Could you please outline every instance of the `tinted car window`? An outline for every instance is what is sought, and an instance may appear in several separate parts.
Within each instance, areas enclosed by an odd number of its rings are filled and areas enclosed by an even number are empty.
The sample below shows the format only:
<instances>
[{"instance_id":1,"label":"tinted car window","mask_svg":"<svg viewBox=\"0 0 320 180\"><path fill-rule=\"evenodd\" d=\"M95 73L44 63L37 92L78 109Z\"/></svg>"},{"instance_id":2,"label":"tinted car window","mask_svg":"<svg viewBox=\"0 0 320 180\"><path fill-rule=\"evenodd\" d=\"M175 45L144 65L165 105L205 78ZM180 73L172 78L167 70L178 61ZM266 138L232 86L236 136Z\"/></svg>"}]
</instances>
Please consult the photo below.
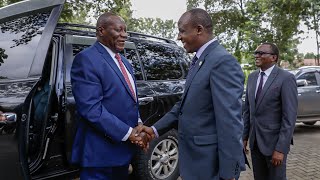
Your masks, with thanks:
<instances>
[{"instance_id":1,"label":"tinted car window","mask_svg":"<svg viewBox=\"0 0 320 180\"><path fill-rule=\"evenodd\" d=\"M137 54L136 50L132 49L125 49L124 53L123 53L126 58L128 59L134 70L135 79L138 80L143 80L143 76L142 74L140 62Z\"/></svg>"},{"instance_id":2,"label":"tinted car window","mask_svg":"<svg viewBox=\"0 0 320 180\"><path fill-rule=\"evenodd\" d=\"M315 74L314 72L310 72L303 74L296 79L304 79L306 80L308 84L306 85L311 86L318 85Z\"/></svg>"},{"instance_id":3,"label":"tinted car window","mask_svg":"<svg viewBox=\"0 0 320 180\"><path fill-rule=\"evenodd\" d=\"M32 64L41 35L42 30L43 30L48 19L50 14L48 13L38 13L38 14L22 17L0 24L0 80L7 80L22 79L27 78ZM41 74L41 72L38 73Z\"/></svg>"},{"instance_id":4,"label":"tinted car window","mask_svg":"<svg viewBox=\"0 0 320 180\"><path fill-rule=\"evenodd\" d=\"M143 64L147 79L150 80L163 80L178 79L182 77L182 71L179 60L176 58L175 53L175 49L172 48L156 42L151 42L145 41L147 42L141 42L137 43L139 53Z\"/></svg>"},{"instance_id":5,"label":"tinted car window","mask_svg":"<svg viewBox=\"0 0 320 180\"><path fill-rule=\"evenodd\" d=\"M143 78L140 64L139 59L137 55L136 50L132 49L125 49L123 53L122 51L121 54L125 56L128 59L132 66L134 71L134 73L136 80L142 80ZM81 51L90 46L86 45L73 45L73 56L74 56Z\"/></svg>"}]
</instances>

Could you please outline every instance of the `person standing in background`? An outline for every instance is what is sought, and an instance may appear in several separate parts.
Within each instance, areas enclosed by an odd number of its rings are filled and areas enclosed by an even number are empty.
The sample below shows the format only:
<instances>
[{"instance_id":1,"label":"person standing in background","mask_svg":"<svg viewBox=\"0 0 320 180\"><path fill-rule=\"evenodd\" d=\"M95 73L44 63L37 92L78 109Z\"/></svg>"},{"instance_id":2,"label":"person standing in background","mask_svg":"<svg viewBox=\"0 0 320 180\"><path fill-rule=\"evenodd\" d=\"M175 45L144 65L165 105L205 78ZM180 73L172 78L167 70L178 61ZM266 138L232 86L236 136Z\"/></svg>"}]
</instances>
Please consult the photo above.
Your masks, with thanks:
<instances>
[{"instance_id":1,"label":"person standing in background","mask_svg":"<svg viewBox=\"0 0 320 180\"><path fill-rule=\"evenodd\" d=\"M244 120L244 131L243 138L245 151L247 151L248 139L251 152L252 161L254 176L254 180L286 180L286 162L293 136L297 114L297 108L298 104L297 95L297 87L294 75L278 67L276 64L279 58L279 51L277 46L272 43L263 43L257 47L254 53L255 65L260 68L249 75L247 84L243 118Z\"/></svg>"}]
</instances>

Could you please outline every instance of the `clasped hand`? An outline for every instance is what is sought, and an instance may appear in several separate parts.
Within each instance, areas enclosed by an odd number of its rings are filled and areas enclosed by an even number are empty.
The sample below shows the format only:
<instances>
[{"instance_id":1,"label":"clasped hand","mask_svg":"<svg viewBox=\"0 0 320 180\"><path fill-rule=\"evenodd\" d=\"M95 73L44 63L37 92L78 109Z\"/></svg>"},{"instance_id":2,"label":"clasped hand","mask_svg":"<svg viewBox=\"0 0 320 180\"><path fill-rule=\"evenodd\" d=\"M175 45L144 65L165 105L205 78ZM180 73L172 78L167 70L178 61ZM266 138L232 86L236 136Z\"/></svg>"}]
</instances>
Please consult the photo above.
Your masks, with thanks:
<instances>
[{"instance_id":1,"label":"clasped hand","mask_svg":"<svg viewBox=\"0 0 320 180\"><path fill-rule=\"evenodd\" d=\"M6 119L6 117L4 116L2 111L0 111L0 121L5 121Z\"/></svg>"},{"instance_id":2,"label":"clasped hand","mask_svg":"<svg viewBox=\"0 0 320 180\"><path fill-rule=\"evenodd\" d=\"M134 128L133 128L132 132L129 137L130 142L137 145L142 148L145 152L148 150L150 141L155 138L155 134L152 128L150 127L145 126L141 124L139 124L139 125Z\"/></svg>"}]
</instances>

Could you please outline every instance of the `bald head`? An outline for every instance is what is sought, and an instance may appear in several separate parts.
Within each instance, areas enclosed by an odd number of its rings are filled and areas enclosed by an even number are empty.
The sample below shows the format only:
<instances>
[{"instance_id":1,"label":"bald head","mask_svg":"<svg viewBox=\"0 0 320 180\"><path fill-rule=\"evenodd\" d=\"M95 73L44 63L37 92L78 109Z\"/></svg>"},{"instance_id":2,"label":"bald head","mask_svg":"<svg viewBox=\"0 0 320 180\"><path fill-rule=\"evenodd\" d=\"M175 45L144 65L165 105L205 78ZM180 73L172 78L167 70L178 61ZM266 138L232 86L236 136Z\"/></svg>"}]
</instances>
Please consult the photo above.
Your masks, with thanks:
<instances>
[{"instance_id":1,"label":"bald head","mask_svg":"<svg viewBox=\"0 0 320 180\"><path fill-rule=\"evenodd\" d=\"M196 52L201 47L206 43L212 39L213 39L213 25L211 19L209 15L206 11L202 9L197 8L188 11L184 13L181 17L178 22L178 30L179 28L178 40L179 40L183 43L184 47L188 53Z\"/></svg>"},{"instance_id":2,"label":"bald head","mask_svg":"<svg viewBox=\"0 0 320 180\"><path fill-rule=\"evenodd\" d=\"M96 29L97 31L99 27L104 27L108 26L111 22L112 24L112 19L114 18L118 18L124 22L124 20L119 16L111 12L106 12L101 15L99 17L96 24Z\"/></svg>"},{"instance_id":3,"label":"bald head","mask_svg":"<svg viewBox=\"0 0 320 180\"><path fill-rule=\"evenodd\" d=\"M204 29L207 33L212 34L213 28L213 24L210 15L204 10L199 8L195 8L186 12L182 15L180 19L184 17L189 19L189 23L195 27L199 25L203 26Z\"/></svg>"}]
</instances>

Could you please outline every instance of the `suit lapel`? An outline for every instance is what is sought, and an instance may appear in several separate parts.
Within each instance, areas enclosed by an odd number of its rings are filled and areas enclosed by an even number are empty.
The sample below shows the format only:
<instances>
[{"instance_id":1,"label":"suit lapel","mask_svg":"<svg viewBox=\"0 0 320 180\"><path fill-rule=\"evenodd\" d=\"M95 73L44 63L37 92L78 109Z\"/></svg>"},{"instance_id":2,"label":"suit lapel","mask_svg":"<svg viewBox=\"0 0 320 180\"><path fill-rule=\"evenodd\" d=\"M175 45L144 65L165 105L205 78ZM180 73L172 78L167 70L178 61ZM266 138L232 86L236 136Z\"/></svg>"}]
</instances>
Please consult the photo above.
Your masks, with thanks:
<instances>
[{"instance_id":1,"label":"suit lapel","mask_svg":"<svg viewBox=\"0 0 320 180\"><path fill-rule=\"evenodd\" d=\"M182 103L183 105L184 99L187 93L192 82L192 81L199 70L204 63L206 59L205 58L215 47L219 45L219 43L216 39L216 41L212 42L204 51L201 55L197 62L196 62L195 66L192 71L190 75L188 75L186 82L185 89L184 93L182 97Z\"/></svg>"},{"instance_id":2,"label":"suit lapel","mask_svg":"<svg viewBox=\"0 0 320 180\"><path fill-rule=\"evenodd\" d=\"M189 74L186 82L186 90L188 90L193 79L196 74L202 65L205 60L206 59L202 56L196 63L194 66L192 71L190 75Z\"/></svg>"},{"instance_id":3,"label":"suit lapel","mask_svg":"<svg viewBox=\"0 0 320 180\"><path fill-rule=\"evenodd\" d=\"M266 82L265 85L264 85L261 93L257 103L256 108L257 109L261 103L261 102L263 99L267 91L270 87L271 85L274 81L278 73L278 69L279 70L277 66L275 65Z\"/></svg>"},{"instance_id":4,"label":"suit lapel","mask_svg":"<svg viewBox=\"0 0 320 180\"><path fill-rule=\"evenodd\" d=\"M130 96L136 101L132 94L128 85L122 73L110 55L104 47L97 41L96 42L94 45L101 54L101 55L110 66L115 72L121 81L122 83L125 87ZM131 73L129 69L126 64L127 63L124 63L129 72ZM122 55L120 55L121 59L123 59Z\"/></svg>"}]
</instances>

